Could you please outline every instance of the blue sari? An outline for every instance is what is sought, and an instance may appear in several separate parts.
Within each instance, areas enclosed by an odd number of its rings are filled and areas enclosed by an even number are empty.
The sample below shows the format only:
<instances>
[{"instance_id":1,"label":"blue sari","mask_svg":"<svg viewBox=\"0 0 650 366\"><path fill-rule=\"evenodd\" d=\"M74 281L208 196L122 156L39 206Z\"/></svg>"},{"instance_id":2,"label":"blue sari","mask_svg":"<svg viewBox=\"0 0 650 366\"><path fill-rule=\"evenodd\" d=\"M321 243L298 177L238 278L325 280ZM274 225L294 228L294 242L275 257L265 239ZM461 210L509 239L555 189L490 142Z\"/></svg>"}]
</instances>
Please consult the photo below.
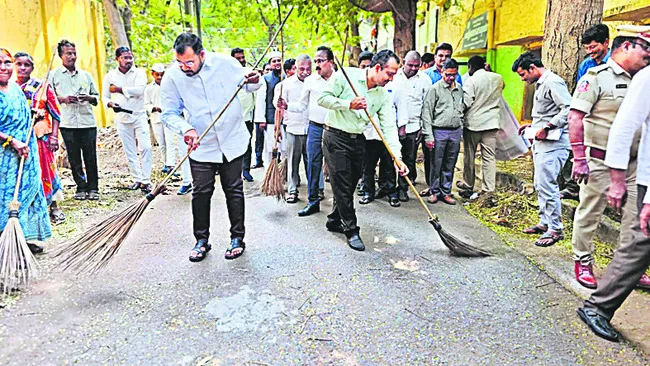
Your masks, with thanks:
<instances>
[{"instance_id":1,"label":"blue sari","mask_svg":"<svg viewBox=\"0 0 650 366\"><path fill-rule=\"evenodd\" d=\"M29 143L30 153L25 162L18 198L20 205L18 218L27 241L37 240L42 241L51 237L51 229L47 204L44 194L41 179L37 140L32 133ZM30 110L21 88L16 83L9 81L9 90L5 93L0 91L0 131L22 142L27 141L27 134L31 121ZM15 150L9 147L0 150L0 231L4 230L9 216L8 204L13 200L14 189L16 184L20 159Z\"/></svg>"}]
</instances>

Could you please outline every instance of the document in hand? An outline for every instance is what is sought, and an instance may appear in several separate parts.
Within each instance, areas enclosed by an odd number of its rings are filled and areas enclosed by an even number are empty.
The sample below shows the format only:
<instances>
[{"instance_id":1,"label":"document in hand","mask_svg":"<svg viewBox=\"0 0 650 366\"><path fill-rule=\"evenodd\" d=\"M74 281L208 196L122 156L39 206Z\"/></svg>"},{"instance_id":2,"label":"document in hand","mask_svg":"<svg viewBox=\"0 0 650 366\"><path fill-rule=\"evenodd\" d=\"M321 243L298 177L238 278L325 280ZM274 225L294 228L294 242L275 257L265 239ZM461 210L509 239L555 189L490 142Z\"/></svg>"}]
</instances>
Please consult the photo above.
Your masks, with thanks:
<instances>
[{"instance_id":1,"label":"document in hand","mask_svg":"<svg viewBox=\"0 0 650 366\"><path fill-rule=\"evenodd\" d=\"M546 140L553 141L558 141L560 138L562 133L562 129L556 128L558 129L549 130ZM535 137L536 133L540 130L537 128L533 128L529 126L529 127L525 129L524 134L524 138L527 139L531 140L535 140Z\"/></svg>"}]
</instances>

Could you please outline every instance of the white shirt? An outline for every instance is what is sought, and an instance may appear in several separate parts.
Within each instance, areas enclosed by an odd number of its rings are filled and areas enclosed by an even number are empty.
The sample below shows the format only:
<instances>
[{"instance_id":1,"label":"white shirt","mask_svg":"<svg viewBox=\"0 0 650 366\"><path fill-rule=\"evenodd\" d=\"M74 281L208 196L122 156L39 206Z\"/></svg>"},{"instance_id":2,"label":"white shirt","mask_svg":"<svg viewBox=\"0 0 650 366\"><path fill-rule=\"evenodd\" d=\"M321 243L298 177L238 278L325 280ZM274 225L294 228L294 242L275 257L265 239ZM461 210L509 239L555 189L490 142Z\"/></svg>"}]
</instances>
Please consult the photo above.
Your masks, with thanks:
<instances>
[{"instance_id":1,"label":"white shirt","mask_svg":"<svg viewBox=\"0 0 650 366\"><path fill-rule=\"evenodd\" d=\"M257 93L255 100L253 121L256 123L267 123L266 117L267 107L267 83L264 79L264 75L260 76L260 81L261 85ZM280 84L278 83L276 86Z\"/></svg>"},{"instance_id":2,"label":"white shirt","mask_svg":"<svg viewBox=\"0 0 650 366\"><path fill-rule=\"evenodd\" d=\"M304 85L304 82L299 79L297 75L293 75L275 86L274 99L273 103L277 108L277 103L280 93L280 89L282 89L282 98L288 103L296 101L300 99ZM301 112L296 112L286 111L283 121L283 123L286 127L286 131L294 135L306 135L309 124L308 110Z\"/></svg>"},{"instance_id":3,"label":"white shirt","mask_svg":"<svg viewBox=\"0 0 650 366\"><path fill-rule=\"evenodd\" d=\"M162 123L161 118L161 113L152 111L154 107L161 108L162 105L160 95L160 85L154 82L147 85L144 95L144 100L145 108L149 116L150 121L155 124Z\"/></svg>"},{"instance_id":4,"label":"white shirt","mask_svg":"<svg viewBox=\"0 0 650 366\"><path fill-rule=\"evenodd\" d=\"M306 110L308 111L308 120L321 124L324 124L328 109L325 108L318 105L317 101L328 80L332 79L335 75L335 72L327 80L321 77L319 74L315 73L305 79L301 95L299 100L288 104L287 111L300 113Z\"/></svg>"},{"instance_id":5,"label":"white shirt","mask_svg":"<svg viewBox=\"0 0 650 366\"><path fill-rule=\"evenodd\" d=\"M247 72L234 58L206 52L203 68L196 75L189 77L181 71L177 64L167 70L161 84L162 120L165 125L175 132L183 134L194 128L200 136L208 127L219 112L232 96ZM222 163L224 156L229 162L246 153L250 136L242 118L242 109L239 99L235 98L222 116L208 132L196 150L192 152L190 156L193 160L204 162ZM247 84L242 88L249 92L259 89L261 84ZM184 108L187 112L188 120L183 119Z\"/></svg>"},{"instance_id":6,"label":"white shirt","mask_svg":"<svg viewBox=\"0 0 650 366\"><path fill-rule=\"evenodd\" d=\"M607 146L605 164L613 169L627 170L630 157L630 151L635 135L639 128L642 128L642 134L638 157L637 184L650 187L650 139L650 103L648 103L648 95L650 95L650 67L645 67L634 76L622 103L619 108L610 130ZM650 204L650 191L648 191L643 200L644 204Z\"/></svg>"},{"instance_id":7,"label":"white shirt","mask_svg":"<svg viewBox=\"0 0 650 366\"><path fill-rule=\"evenodd\" d=\"M146 113L144 105L144 93L147 83L147 78L144 71L133 66L126 73L122 73L119 69L110 70L103 79L102 100L105 106L110 102L116 103L122 108L132 111L132 114L121 112L115 114L114 122L127 123L133 123L142 117ZM111 84L122 88L122 93L110 93L110 87Z\"/></svg>"},{"instance_id":8,"label":"white shirt","mask_svg":"<svg viewBox=\"0 0 650 366\"><path fill-rule=\"evenodd\" d=\"M397 111L397 127L406 126L406 133L414 133L421 129L420 117L423 104L426 93L432 86L430 76L420 72L408 79L401 68L391 82L385 87L394 94L395 103Z\"/></svg>"}]
</instances>

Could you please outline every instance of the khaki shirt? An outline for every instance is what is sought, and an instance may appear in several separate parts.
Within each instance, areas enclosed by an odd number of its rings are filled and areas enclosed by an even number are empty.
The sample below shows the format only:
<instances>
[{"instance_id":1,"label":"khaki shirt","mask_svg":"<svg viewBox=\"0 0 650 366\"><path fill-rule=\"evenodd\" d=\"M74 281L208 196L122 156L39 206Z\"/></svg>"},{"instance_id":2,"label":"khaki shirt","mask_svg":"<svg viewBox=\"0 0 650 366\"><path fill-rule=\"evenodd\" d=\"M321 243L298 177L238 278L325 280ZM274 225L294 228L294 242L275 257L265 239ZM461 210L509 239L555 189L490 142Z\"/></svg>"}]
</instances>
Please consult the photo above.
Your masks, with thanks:
<instances>
[{"instance_id":1,"label":"khaki shirt","mask_svg":"<svg viewBox=\"0 0 650 366\"><path fill-rule=\"evenodd\" d=\"M463 88L456 82L453 88L443 80L441 79L430 88L425 97L421 115L422 125L422 131L425 141L429 142L434 141L433 129L438 128L444 128L448 129L461 127L463 122L463 112L464 108L463 101Z\"/></svg>"},{"instance_id":2,"label":"khaki shirt","mask_svg":"<svg viewBox=\"0 0 650 366\"><path fill-rule=\"evenodd\" d=\"M51 85L58 97L66 97L72 95L86 94L97 98L99 103L99 95L93 79L90 73L82 70L76 69L74 74L64 67L61 67L53 72L52 81ZM93 107L89 102L67 104L65 103L60 103L61 111L61 115L60 128L97 128Z\"/></svg>"},{"instance_id":3,"label":"khaki shirt","mask_svg":"<svg viewBox=\"0 0 650 366\"><path fill-rule=\"evenodd\" d=\"M617 112L628 90L632 77L611 58L604 64L590 69L580 80L572 99L570 108L586 114L583 120L584 128L584 146L606 150L611 127ZM631 151L631 156L636 156L640 139L640 131L637 131Z\"/></svg>"},{"instance_id":4,"label":"khaki shirt","mask_svg":"<svg viewBox=\"0 0 650 366\"><path fill-rule=\"evenodd\" d=\"M496 129L500 129L500 103L504 86L503 77L496 73L483 70L478 70L463 84L463 101L465 105L465 127L472 131L482 131Z\"/></svg>"}]
</instances>

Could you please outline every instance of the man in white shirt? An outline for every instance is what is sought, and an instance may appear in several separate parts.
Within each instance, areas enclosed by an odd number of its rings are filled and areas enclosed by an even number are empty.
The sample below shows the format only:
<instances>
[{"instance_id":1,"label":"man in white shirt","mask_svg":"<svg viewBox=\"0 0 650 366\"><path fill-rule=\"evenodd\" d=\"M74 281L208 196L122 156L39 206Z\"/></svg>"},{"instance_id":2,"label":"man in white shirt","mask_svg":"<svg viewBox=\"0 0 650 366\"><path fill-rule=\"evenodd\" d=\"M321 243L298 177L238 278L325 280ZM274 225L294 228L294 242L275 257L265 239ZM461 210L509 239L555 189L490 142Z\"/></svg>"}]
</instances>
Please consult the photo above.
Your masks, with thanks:
<instances>
[{"instance_id":1,"label":"man in white shirt","mask_svg":"<svg viewBox=\"0 0 650 366\"><path fill-rule=\"evenodd\" d=\"M134 183L129 189L135 190L140 189L148 194L152 189L150 177L152 165L150 128L148 124L146 111L144 105L144 93L147 83L145 71L135 67L133 54L128 47L118 47L114 53L119 67L108 72L103 81L102 99L105 105L115 111L114 123L123 145L129 164ZM138 160L138 150L139 150L142 162Z\"/></svg>"},{"instance_id":2,"label":"man in white shirt","mask_svg":"<svg viewBox=\"0 0 650 366\"><path fill-rule=\"evenodd\" d=\"M402 147L402 157L410 172L408 176L411 181L415 182L417 175L416 162L418 143L421 136L421 113L425 95L432 86L430 77L422 72L418 72L421 66L422 62L420 54L416 51L411 51L406 54L403 66L393 79L391 83L393 88L397 93L397 119L398 133ZM405 202L409 200L408 193L409 187L404 177L399 176L397 191L399 201Z\"/></svg>"},{"instance_id":3,"label":"man in white shirt","mask_svg":"<svg viewBox=\"0 0 650 366\"><path fill-rule=\"evenodd\" d=\"M305 171L307 167L307 155L306 150L307 130L309 125L308 111L296 112L286 111L283 122L286 129L286 148L288 172L287 176L288 184L288 192L287 203L295 203L298 199L298 187L300 183L299 167L301 158L304 161ZM294 62L295 73L276 86L275 95L276 107L280 99L287 103L298 101L302 93L304 82L307 77L311 75L312 71L311 58L307 55L299 55ZM280 95L280 89L282 89L282 95ZM287 64L285 61L285 72Z\"/></svg>"},{"instance_id":4,"label":"man in white shirt","mask_svg":"<svg viewBox=\"0 0 650 366\"><path fill-rule=\"evenodd\" d=\"M145 105L156 140L161 147L165 164L162 170L164 174L170 173L176 164L176 156L182 159L187 151L187 147L183 141L182 135L174 132L162 124L161 117L162 107L160 95L160 84L164 75L165 69L164 65L158 63L153 65L152 70L152 76L154 80L146 87L144 95ZM177 194L184 195L192 191L192 180L188 159L181 166L182 184Z\"/></svg>"},{"instance_id":5,"label":"man in white shirt","mask_svg":"<svg viewBox=\"0 0 650 366\"><path fill-rule=\"evenodd\" d=\"M245 83L244 89L251 93L259 88L259 73L246 71L234 58L206 52L203 48L201 40L195 35L190 33L183 33L177 37L174 45L176 65L168 70L161 83L161 98L163 107L162 120L172 130L183 134L185 142L192 151L190 161L194 187L192 201L193 225L194 235L197 241L189 257L190 261L197 262L204 259L211 246L208 242L210 231L210 206L215 184L215 173L219 173L222 188L225 194L230 224L231 243L225 254L225 259L234 259L243 254L245 247L243 239L245 234L244 219L244 199L242 174L242 165L250 135L243 121L240 100L235 98L218 121L208 131L199 146L198 139L199 135L205 132L216 116L236 91L238 84ZM187 111L188 121L183 118L183 110Z\"/></svg>"},{"instance_id":6,"label":"man in white shirt","mask_svg":"<svg viewBox=\"0 0 650 366\"><path fill-rule=\"evenodd\" d=\"M248 148L244 156L242 175L244 180L251 183L254 179L250 173L251 166L252 148L251 142L252 140L252 135L254 128L253 117L253 113L255 106L255 93L250 93L245 90L241 90L238 94L238 98L240 101L242 108L242 113L243 119L248 130L251 135L249 139ZM244 50L240 48L233 48L231 51L231 56L235 58L245 69L246 66L246 60ZM261 153L257 161L259 164L261 157Z\"/></svg>"},{"instance_id":7,"label":"man in white shirt","mask_svg":"<svg viewBox=\"0 0 650 366\"><path fill-rule=\"evenodd\" d=\"M328 110L318 105L317 101L328 80L332 77L335 71L333 51L325 46L319 46L315 54L314 59L315 69L317 73L306 78L300 99L296 102L279 104L280 108L285 108L289 111L300 113L308 111L309 124L306 145L307 153L308 203L297 215L302 216L307 216L320 211L320 202L324 197L323 161L322 142L324 123Z\"/></svg>"},{"instance_id":8,"label":"man in white shirt","mask_svg":"<svg viewBox=\"0 0 650 366\"><path fill-rule=\"evenodd\" d=\"M262 158L263 162L267 164L271 161L272 157L273 148L275 144L275 106L273 103L274 98L275 86L279 84L282 79L281 73L283 64L282 63L281 54L277 52L271 52L269 55L269 62L272 72L264 75L262 79L261 86L257 93L254 115L254 123L259 124L259 128L264 131L264 146ZM281 136L279 139L277 148L281 155L281 159L284 158L285 144L285 136L284 129L280 127Z\"/></svg>"}]
</instances>

